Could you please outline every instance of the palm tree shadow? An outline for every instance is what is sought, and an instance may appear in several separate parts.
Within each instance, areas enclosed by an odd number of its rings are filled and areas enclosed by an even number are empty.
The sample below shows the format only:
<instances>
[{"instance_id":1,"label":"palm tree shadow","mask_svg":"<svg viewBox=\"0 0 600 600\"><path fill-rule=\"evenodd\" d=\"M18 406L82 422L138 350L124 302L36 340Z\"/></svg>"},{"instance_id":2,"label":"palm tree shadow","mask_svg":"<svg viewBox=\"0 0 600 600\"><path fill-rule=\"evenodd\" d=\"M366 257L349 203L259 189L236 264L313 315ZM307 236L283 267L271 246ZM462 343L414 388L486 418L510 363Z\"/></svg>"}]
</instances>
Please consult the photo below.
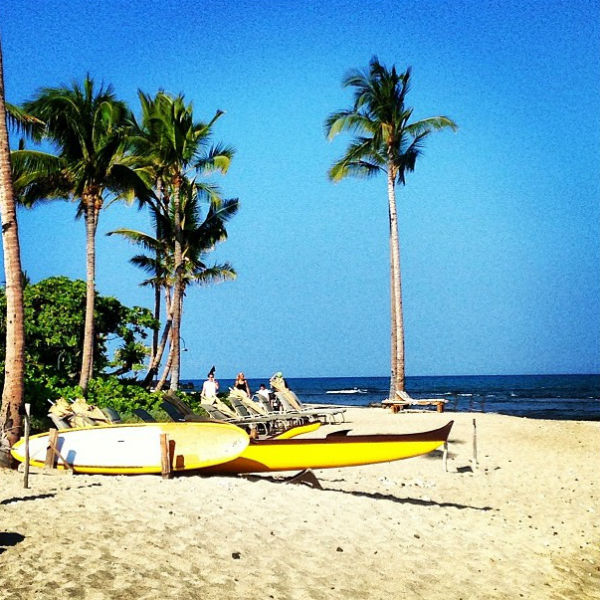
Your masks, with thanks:
<instances>
[{"instance_id":1,"label":"palm tree shadow","mask_svg":"<svg viewBox=\"0 0 600 600\"><path fill-rule=\"evenodd\" d=\"M332 492L380 500L384 500L401 504L409 504L419 506L435 506L443 508L456 508L462 510L468 509L485 512L495 510L499 510L489 506L474 506L450 502L439 502L408 497L402 498L389 494L344 490L335 488L325 487L320 480L320 485L319 489L323 491ZM308 485L310 487L317 487L309 483L302 480L294 481L297 477L280 477L256 475L245 475L244 478L253 481L270 481L274 483L292 483Z\"/></svg>"},{"instance_id":2,"label":"palm tree shadow","mask_svg":"<svg viewBox=\"0 0 600 600\"><path fill-rule=\"evenodd\" d=\"M0 532L0 554L6 551L8 547L14 546L21 542L25 539L25 536L19 533L15 532Z\"/></svg>"},{"instance_id":3,"label":"palm tree shadow","mask_svg":"<svg viewBox=\"0 0 600 600\"><path fill-rule=\"evenodd\" d=\"M0 505L5 505L18 502L25 501L30 501L39 499L52 498L57 495L54 493L46 493L30 496L17 497L7 498L1 501L0 500Z\"/></svg>"},{"instance_id":4,"label":"palm tree shadow","mask_svg":"<svg viewBox=\"0 0 600 600\"><path fill-rule=\"evenodd\" d=\"M485 512L495 510L499 510L489 506L474 506L451 502L438 502L431 500L425 500L417 498L412 498L408 497L402 498L389 494L374 493L357 491L338 490L323 488L328 491L334 491L355 496L376 499L380 499L402 504L409 504L419 506L435 506L443 508L456 508L461 510L470 509Z\"/></svg>"}]
</instances>

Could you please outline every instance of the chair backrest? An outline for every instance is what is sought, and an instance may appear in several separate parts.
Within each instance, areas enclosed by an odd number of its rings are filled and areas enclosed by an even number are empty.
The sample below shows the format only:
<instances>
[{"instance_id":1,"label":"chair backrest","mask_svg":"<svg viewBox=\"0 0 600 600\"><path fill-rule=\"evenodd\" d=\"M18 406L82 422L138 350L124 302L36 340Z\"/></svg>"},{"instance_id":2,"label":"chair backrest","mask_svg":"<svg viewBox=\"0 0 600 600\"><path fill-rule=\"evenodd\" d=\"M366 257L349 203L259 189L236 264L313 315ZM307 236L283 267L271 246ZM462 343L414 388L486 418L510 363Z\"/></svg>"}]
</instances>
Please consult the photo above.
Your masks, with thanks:
<instances>
[{"instance_id":1,"label":"chair backrest","mask_svg":"<svg viewBox=\"0 0 600 600\"><path fill-rule=\"evenodd\" d=\"M167 393L165 401L169 403L173 406L183 415L190 414L194 414L190 406L182 400L176 395L172 393Z\"/></svg>"},{"instance_id":2,"label":"chair backrest","mask_svg":"<svg viewBox=\"0 0 600 600\"><path fill-rule=\"evenodd\" d=\"M288 400L292 405L293 406L297 406L297 410L303 410L304 407L301 401L298 397L293 391L289 389L282 393L287 394Z\"/></svg>"},{"instance_id":3,"label":"chair backrest","mask_svg":"<svg viewBox=\"0 0 600 600\"><path fill-rule=\"evenodd\" d=\"M117 411L111 407L102 407L101 410L108 420L109 422L114 424L121 423L122 421L121 417Z\"/></svg>"},{"instance_id":4,"label":"chair backrest","mask_svg":"<svg viewBox=\"0 0 600 600\"><path fill-rule=\"evenodd\" d=\"M255 394L252 398L253 404L258 405L259 409L258 409L261 413L261 409L265 411L263 414L273 414L273 407L269 405L271 403L264 398L264 397L259 394Z\"/></svg>"},{"instance_id":5,"label":"chair backrest","mask_svg":"<svg viewBox=\"0 0 600 600\"><path fill-rule=\"evenodd\" d=\"M59 417L58 416L51 413L48 413L49 418L51 419L54 425L58 430L69 429L70 425L68 421Z\"/></svg>"},{"instance_id":6,"label":"chair backrest","mask_svg":"<svg viewBox=\"0 0 600 600\"><path fill-rule=\"evenodd\" d=\"M276 392L275 394L285 412L297 412L297 409L293 407L291 403L289 401L284 392Z\"/></svg>"},{"instance_id":7,"label":"chair backrest","mask_svg":"<svg viewBox=\"0 0 600 600\"><path fill-rule=\"evenodd\" d=\"M173 421L180 422L184 421L185 414L180 411L175 405L168 401L162 401L161 406Z\"/></svg>"},{"instance_id":8,"label":"chair backrest","mask_svg":"<svg viewBox=\"0 0 600 600\"><path fill-rule=\"evenodd\" d=\"M225 421L229 421L232 419L221 411L212 405L208 404L201 404L200 406L205 410L212 419L220 420Z\"/></svg>"},{"instance_id":9,"label":"chair backrest","mask_svg":"<svg viewBox=\"0 0 600 600\"><path fill-rule=\"evenodd\" d=\"M146 410L141 408L133 409L133 413L137 416L144 422L151 423L155 423L156 421L152 415L147 411Z\"/></svg>"},{"instance_id":10,"label":"chair backrest","mask_svg":"<svg viewBox=\"0 0 600 600\"><path fill-rule=\"evenodd\" d=\"M235 411L242 417L246 417L253 416L246 407L241 401L240 399L233 396L232 395L229 399Z\"/></svg>"},{"instance_id":11,"label":"chair backrest","mask_svg":"<svg viewBox=\"0 0 600 600\"><path fill-rule=\"evenodd\" d=\"M414 401L413 400L406 391L402 390L397 390L396 393L397 398L395 399L399 399L405 402L411 403Z\"/></svg>"}]
</instances>

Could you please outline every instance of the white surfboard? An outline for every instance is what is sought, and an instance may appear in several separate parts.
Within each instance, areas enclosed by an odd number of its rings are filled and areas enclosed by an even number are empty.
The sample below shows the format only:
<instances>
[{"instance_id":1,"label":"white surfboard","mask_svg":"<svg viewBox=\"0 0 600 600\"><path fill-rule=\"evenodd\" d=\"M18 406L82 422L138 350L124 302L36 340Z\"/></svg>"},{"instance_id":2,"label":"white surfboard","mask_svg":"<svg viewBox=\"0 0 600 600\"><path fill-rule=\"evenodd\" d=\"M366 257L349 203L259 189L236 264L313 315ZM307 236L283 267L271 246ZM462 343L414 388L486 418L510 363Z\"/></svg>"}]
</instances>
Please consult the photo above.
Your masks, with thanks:
<instances>
[{"instance_id":1,"label":"white surfboard","mask_svg":"<svg viewBox=\"0 0 600 600\"><path fill-rule=\"evenodd\" d=\"M203 422L199 423L150 423L93 427L64 430L58 432L57 449L61 456L58 460L58 468L65 468L63 460L76 472L87 473L122 474L161 473L161 458L160 435L164 433L174 442L173 471L191 470L226 462L238 456L248 446L249 438L245 431L231 424ZM29 443L30 465L35 466L44 466L49 442L48 433L31 436ZM25 446L22 438L11 450L12 455L22 463L25 459Z\"/></svg>"}]
</instances>

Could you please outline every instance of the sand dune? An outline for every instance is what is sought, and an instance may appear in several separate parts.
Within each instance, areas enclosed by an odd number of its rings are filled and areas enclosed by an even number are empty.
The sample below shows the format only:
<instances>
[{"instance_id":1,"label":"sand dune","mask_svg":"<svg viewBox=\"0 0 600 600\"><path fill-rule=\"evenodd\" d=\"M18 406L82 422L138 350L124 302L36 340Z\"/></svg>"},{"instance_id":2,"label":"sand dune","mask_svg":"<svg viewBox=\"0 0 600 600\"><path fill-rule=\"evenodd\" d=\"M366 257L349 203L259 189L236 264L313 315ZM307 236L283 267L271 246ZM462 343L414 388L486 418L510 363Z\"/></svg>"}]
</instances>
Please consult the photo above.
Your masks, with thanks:
<instances>
[{"instance_id":1,"label":"sand dune","mask_svg":"<svg viewBox=\"0 0 600 600\"><path fill-rule=\"evenodd\" d=\"M267 477L203 477L195 475L166 480L156 476L95 476L31 473L29 490L23 489L23 474L0 471L0 599L158 599L267 598L284 599L379 598L386 597L435 600L506 598L600 598L600 537L598 465L600 458L600 423L540 421L486 414L389 413L382 409L349 409L350 425L355 433L392 433L433 429L453 418L456 422L450 438L448 473L443 468L440 453L393 463L316 472L324 490L284 483L285 473ZM479 468L472 470L472 418L476 418ZM334 429L330 425L315 434L316 438Z\"/></svg>"}]
</instances>

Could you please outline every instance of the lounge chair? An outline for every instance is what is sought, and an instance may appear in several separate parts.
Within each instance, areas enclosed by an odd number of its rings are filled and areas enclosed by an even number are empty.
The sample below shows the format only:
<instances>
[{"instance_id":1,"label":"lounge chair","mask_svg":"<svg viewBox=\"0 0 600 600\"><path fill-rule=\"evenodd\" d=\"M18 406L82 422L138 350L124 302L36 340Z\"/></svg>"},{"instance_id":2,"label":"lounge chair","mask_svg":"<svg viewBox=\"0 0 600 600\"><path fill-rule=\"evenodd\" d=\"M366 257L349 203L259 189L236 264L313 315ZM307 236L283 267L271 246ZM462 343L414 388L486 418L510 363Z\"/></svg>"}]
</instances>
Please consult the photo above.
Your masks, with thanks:
<instances>
[{"instance_id":1,"label":"lounge chair","mask_svg":"<svg viewBox=\"0 0 600 600\"><path fill-rule=\"evenodd\" d=\"M144 422L149 423L156 423L156 419L147 411L141 408L137 408L132 411L134 415L135 415L139 418Z\"/></svg>"},{"instance_id":2,"label":"lounge chair","mask_svg":"<svg viewBox=\"0 0 600 600\"><path fill-rule=\"evenodd\" d=\"M221 412L231 418L237 418L237 413L220 399L216 396L209 397L205 396L201 396L201 405L212 405Z\"/></svg>"},{"instance_id":3,"label":"lounge chair","mask_svg":"<svg viewBox=\"0 0 600 600\"><path fill-rule=\"evenodd\" d=\"M167 401L163 401L161 406L174 421L181 422L209 422L215 420L228 422L241 427L255 428L259 425L263 425L266 429L265 421L261 418L234 418L228 417L221 411L210 405L202 405L200 406L208 412L209 418L197 414L192 411L190 407L180 400L176 401L176 404L172 403L173 397Z\"/></svg>"},{"instance_id":4,"label":"lounge chair","mask_svg":"<svg viewBox=\"0 0 600 600\"><path fill-rule=\"evenodd\" d=\"M231 417L224 413L213 405L209 404L201 404L200 406L205 410L212 419L225 422L236 422L240 419Z\"/></svg>"},{"instance_id":5,"label":"lounge chair","mask_svg":"<svg viewBox=\"0 0 600 600\"><path fill-rule=\"evenodd\" d=\"M118 424L123 422L120 415L116 410L111 407L102 407L101 410L107 419L109 423L114 424Z\"/></svg>"},{"instance_id":6,"label":"lounge chair","mask_svg":"<svg viewBox=\"0 0 600 600\"><path fill-rule=\"evenodd\" d=\"M274 392L280 403L288 413L313 418L324 418L327 422L334 423L338 422L336 416L340 416L340 422L345 422L345 417L346 408L340 407L319 407L311 408L305 407L293 391L288 389Z\"/></svg>"},{"instance_id":7,"label":"lounge chair","mask_svg":"<svg viewBox=\"0 0 600 600\"><path fill-rule=\"evenodd\" d=\"M257 424L260 423L265 427L265 433L269 433L269 431L279 423L281 423L285 420L281 414L263 414L259 412L251 406L248 406L253 402L247 399L245 403L242 399L234 396L230 396L229 399L234 409L241 419L253 419Z\"/></svg>"}]
</instances>

